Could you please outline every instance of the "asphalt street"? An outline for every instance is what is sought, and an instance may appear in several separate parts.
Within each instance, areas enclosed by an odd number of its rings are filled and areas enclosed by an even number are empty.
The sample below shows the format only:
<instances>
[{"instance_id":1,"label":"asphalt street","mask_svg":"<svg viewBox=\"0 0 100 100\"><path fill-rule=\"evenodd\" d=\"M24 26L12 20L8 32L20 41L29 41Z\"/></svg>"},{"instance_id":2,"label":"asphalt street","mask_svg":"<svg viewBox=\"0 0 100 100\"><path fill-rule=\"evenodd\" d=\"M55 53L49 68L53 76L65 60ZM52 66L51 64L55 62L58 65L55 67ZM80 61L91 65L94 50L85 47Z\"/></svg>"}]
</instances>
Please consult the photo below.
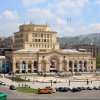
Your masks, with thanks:
<instances>
[{"instance_id":1,"label":"asphalt street","mask_svg":"<svg viewBox=\"0 0 100 100\"><path fill-rule=\"evenodd\" d=\"M3 86L0 86L0 92L5 93L8 95L7 98L7 100L16 100L14 99L21 100L22 99L27 100L31 99L32 100L45 100L43 99L48 100L49 100L53 99L51 100L55 99L59 100L66 99L75 99L79 100L84 99L100 99L100 90L82 90L84 91L74 93L69 91L70 92L58 92L51 94L40 94L28 93L24 93L18 92L15 90L11 90L7 87Z\"/></svg>"}]
</instances>

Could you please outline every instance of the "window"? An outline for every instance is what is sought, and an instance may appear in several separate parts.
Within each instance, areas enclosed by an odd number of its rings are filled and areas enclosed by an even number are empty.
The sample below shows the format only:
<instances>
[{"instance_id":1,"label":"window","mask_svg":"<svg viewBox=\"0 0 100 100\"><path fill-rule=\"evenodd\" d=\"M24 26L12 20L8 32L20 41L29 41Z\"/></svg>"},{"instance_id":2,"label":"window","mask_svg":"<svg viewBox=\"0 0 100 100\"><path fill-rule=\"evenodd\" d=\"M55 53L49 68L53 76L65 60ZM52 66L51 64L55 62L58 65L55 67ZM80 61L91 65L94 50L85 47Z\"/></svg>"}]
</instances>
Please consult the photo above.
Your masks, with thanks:
<instances>
[{"instance_id":1,"label":"window","mask_svg":"<svg viewBox=\"0 0 100 100\"><path fill-rule=\"evenodd\" d=\"M32 37L34 37L35 36L33 32Z\"/></svg>"},{"instance_id":2,"label":"window","mask_svg":"<svg viewBox=\"0 0 100 100\"><path fill-rule=\"evenodd\" d=\"M37 39L35 39L35 42L37 42Z\"/></svg>"},{"instance_id":3,"label":"window","mask_svg":"<svg viewBox=\"0 0 100 100\"><path fill-rule=\"evenodd\" d=\"M46 42L46 39L44 39L44 42Z\"/></svg>"},{"instance_id":4,"label":"window","mask_svg":"<svg viewBox=\"0 0 100 100\"><path fill-rule=\"evenodd\" d=\"M46 38L46 34L44 34L45 39Z\"/></svg>"},{"instance_id":5,"label":"window","mask_svg":"<svg viewBox=\"0 0 100 100\"><path fill-rule=\"evenodd\" d=\"M92 60L91 63L92 64L93 64Z\"/></svg>"},{"instance_id":6,"label":"window","mask_svg":"<svg viewBox=\"0 0 100 100\"><path fill-rule=\"evenodd\" d=\"M47 39L47 42L49 42L49 39Z\"/></svg>"},{"instance_id":7,"label":"window","mask_svg":"<svg viewBox=\"0 0 100 100\"><path fill-rule=\"evenodd\" d=\"M41 37L43 37L43 34L41 34Z\"/></svg>"},{"instance_id":8,"label":"window","mask_svg":"<svg viewBox=\"0 0 100 100\"><path fill-rule=\"evenodd\" d=\"M40 42L40 39L38 39L38 42Z\"/></svg>"},{"instance_id":9,"label":"window","mask_svg":"<svg viewBox=\"0 0 100 100\"><path fill-rule=\"evenodd\" d=\"M49 34L47 34L47 38L49 38Z\"/></svg>"},{"instance_id":10,"label":"window","mask_svg":"<svg viewBox=\"0 0 100 100\"><path fill-rule=\"evenodd\" d=\"M41 39L41 42L43 42L43 39Z\"/></svg>"},{"instance_id":11,"label":"window","mask_svg":"<svg viewBox=\"0 0 100 100\"><path fill-rule=\"evenodd\" d=\"M52 38L52 35L50 35L50 38Z\"/></svg>"}]
</instances>

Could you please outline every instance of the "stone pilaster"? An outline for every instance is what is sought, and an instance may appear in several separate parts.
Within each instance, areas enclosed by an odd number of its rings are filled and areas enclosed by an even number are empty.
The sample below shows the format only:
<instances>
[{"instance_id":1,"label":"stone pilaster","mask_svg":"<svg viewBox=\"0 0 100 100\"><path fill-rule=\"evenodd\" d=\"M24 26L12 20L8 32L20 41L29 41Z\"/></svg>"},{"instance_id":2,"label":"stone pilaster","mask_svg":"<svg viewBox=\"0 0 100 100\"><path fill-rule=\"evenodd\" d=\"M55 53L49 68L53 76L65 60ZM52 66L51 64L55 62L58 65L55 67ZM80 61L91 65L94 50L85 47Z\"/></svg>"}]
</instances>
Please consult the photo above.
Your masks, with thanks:
<instances>
[{"instance_id":1,"label":"stone pilaster","mask_svg":"<svg viewBox=\"0 0 100 100\"><path fill-rule=\"evenodd\" d=\"M22 73L22 64L20 62L19 67L19 73Z\"/></svg>"},{"instance_id":2,"label":"stone pilaster","mask_svg":"<svg viewBox=\"0 0 100 100\"><path fill-rule=\"evenodd\" d=\"M67 62L67 67L66 65L67 69L67 72L69 72L69 62Z\"/></svg>"},{"instance_id":3,"label":"stone pilaster","mask_svg":"<svg viewBox=\"0 0 100 100\"><path fill-rule=\"evenodd\" d=\"M49 72L50 71L50 67L49 63L46 63L46 67L45 65L46 69L46 72Z\"/></svg>"},{"instance_id":4,"label":"stone pilaster","mask_svg":"<svg viewBox=\"0 0 100 100\"><path fill-rule=\"evenodd\" d=\"M26 74L28 71L28 63L26 63L25 70Z\"/></svg>"}]
</instances>

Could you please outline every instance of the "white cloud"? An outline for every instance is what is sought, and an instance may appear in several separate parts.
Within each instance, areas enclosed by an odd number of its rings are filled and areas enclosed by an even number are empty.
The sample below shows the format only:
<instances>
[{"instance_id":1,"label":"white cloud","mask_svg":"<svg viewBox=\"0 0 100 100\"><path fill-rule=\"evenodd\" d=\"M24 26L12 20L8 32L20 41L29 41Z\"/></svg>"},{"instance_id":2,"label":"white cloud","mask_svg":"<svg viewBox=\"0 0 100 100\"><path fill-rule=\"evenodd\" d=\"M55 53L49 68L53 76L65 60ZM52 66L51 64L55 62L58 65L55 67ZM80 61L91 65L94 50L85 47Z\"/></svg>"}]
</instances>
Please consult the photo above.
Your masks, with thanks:
<instances>
[{"instance_id":1,"label":"white cloud","mask_svg":"<svg viewBox=\"0 0 100 100\"><path fill-rule=\"evenodd\" d=\"M96 4L100 4L100 0L96 0Z\"/></svg>"},{"instance_id":2,"label":"white cloud","mask_svg":"<svg viewBox=\"0 0 100 100\"><path fill-rule=\"evenodd\" d=\"M5 10L7 11L4 11L1 15L0 13L0 18L3 19L11 20L15 20L19 18L18 17L17 12L13 11Z\"/></svg>"},{"instance_id":3,"label":"white cloud","mask_svg":"<svg viewBox=\"0 0 100 100\"><path fill-rule=\"evenodd\" d=\"M89 3L88 2L88 0L55 0L54 4L56 5L53 5L53 3L49 3L48 6L49 9L51 9L55 10L55 13L61 15L61 14L64 15L69 16L82 14L81 13L82 8L86 5L85 4Z\"/></svg>"},{"instance_id":4,"label":"white cloud","mask_svg":"<svg viewBox=\"0 0 100 100\"><path fill-rule=\"evenodd\" d=\"M42 8L33 8L28 10L28 14L30 17L34 17L42 19L50 19L54 18L54 14L48 9Z\"/></svg>"},{"instance_id":5,"label":"white cloud","mask_svg":"<svg viewBox=\"0 0 100 100\"><path fill-rule=\"evenodd\" d=\"M23 5L28 6L40 3L43 3L47 0L22 0L23 4Z\"/></svg>"}]
</instances>

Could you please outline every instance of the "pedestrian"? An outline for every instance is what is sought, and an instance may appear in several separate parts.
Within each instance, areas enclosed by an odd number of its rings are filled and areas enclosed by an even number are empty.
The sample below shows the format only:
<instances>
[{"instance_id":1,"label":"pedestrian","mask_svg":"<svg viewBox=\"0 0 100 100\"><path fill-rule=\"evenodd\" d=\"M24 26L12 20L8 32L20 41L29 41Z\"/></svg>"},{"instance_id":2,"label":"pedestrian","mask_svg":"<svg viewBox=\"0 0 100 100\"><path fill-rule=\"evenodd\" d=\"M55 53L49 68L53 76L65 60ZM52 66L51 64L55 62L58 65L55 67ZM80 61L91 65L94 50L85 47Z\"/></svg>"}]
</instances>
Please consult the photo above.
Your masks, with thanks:
<instances>
[{"instance_id":1,"label":"pedestrian","mask_svg":"<svg viewBox=\"0 0 100 100\"><path fill-rule=\"evenodd\" d=\"M88 78L87 80L87 86L89 83Z\"/></svg>"},{"instance_id":2,"label":"pedestrian","mask_svg":"<svg viewBox=\"0 0 100 100\"><path fill-rule=\"evenodd\" d=\"M92 85L92 80L91 83Z\"/></svg>"}]
</instances>

